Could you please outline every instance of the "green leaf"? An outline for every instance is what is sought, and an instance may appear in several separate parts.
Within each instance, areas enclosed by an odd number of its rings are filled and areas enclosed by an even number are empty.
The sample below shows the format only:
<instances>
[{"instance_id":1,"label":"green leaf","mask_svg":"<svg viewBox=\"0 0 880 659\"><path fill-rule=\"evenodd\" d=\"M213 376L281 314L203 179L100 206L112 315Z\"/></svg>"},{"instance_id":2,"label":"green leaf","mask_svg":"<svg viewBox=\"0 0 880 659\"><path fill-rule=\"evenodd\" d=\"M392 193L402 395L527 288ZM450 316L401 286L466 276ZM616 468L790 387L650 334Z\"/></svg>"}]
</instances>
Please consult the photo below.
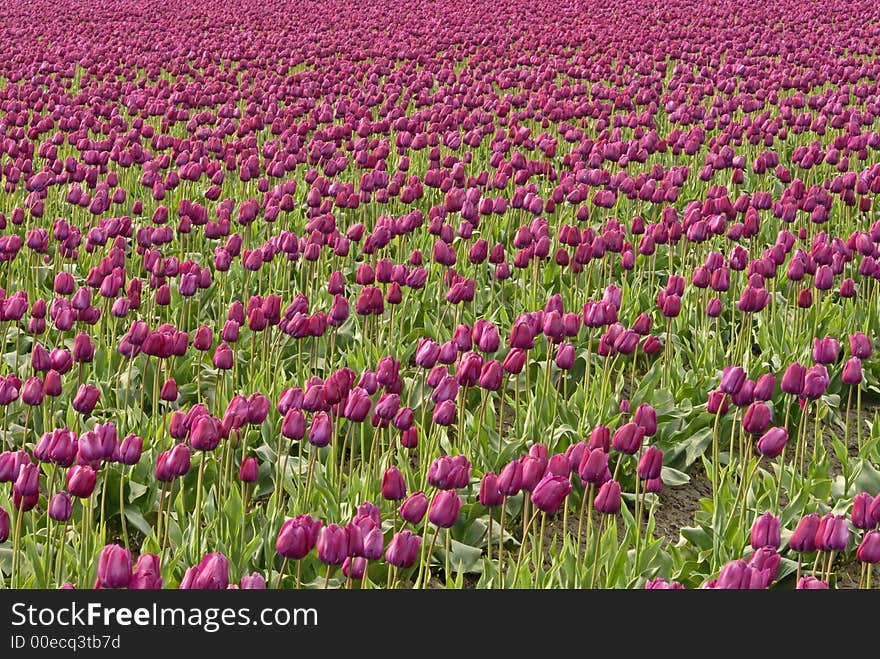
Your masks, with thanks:
<instances>
[{"instance_id":1,"label":"green leaf","mask_svg":"<svg viewBox=\"0 0 880 659\"><path fill-rule=\"evenodd\" d=\"M691 477L687 474L667 466L663 466L661 472L661 477L664 485L668 485L673 487L682 485L688 483Z\"/></svg>"}]
</instances>

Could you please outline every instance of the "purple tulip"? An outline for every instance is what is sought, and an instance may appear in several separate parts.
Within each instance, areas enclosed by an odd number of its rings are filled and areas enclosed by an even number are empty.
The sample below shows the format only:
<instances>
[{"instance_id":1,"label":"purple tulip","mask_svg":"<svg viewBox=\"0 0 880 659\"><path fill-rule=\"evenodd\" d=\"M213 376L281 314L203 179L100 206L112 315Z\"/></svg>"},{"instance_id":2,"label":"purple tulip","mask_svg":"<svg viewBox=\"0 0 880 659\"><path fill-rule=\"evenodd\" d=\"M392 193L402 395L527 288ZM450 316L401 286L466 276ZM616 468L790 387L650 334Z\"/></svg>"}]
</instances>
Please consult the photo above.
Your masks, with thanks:
<instances>
[{"instance_id":1,"label":"purple tulip","mask_svg":"<svg viewBox=\"0 0 880 659\"><path fill-rule=\"evenodd\" d=\"M593 502L596 510L602 513L609 514L616 514L620 511L621 503L621 491L620 484L614 480L610 480L602 484Z\"/></svg>"},{"instance_id":2,"label":"purple tulip","mask_svg":"<svg viewBox=\"0 0 880 659\"><path fill-rule=\"evenodd\" d=\"M322 524L321 520L315 520L309 515L301 515L295 518L286 520L279 531L276 542L276 552L287 559L299 560L309 554L316 544Z\"/></svg>"},{"instance_id":3,"label":"purple tulip","mask_svg":"<svg viewBox=\"0 0 880 659\"><path fill-rule=\"evenodd\" d=\"M348 549L349 541L346 529L336 524L331 524L320 529L316 545L319 560L326 565L341 565L348 555Z\"/></svg>"},{"instance_id":4,"label":"purple tulip","mask_svg":"<svg viewBox=\"0 0 880 659\"><path fill-rule=\"evenodd\" d=\"M163 581L161 576L159 558L156 554L148 553L144 553L139 556L128 585L129 590L157 590L162 588Z\"/></svg>"},{"instance_id":5,"label":"purple tulip","mask_svg":"<svg viewBox=\"0 0 880 659\"><path fill-rule=\"evenodd\" d=\"M454 490L441 490L433 497L428 514L429 521L436 526L442 528L450 528L455 522L462 504L462 500Z\"/></svg>"},{"instance_id":6,"label":"purple tulip","mask_svg":"<svg viewBox=\"0 0 880 659\"><path fill-rule=\"evenodd\" d=\"M555 475L548 472L534 488L531 495L531 500L536 508L548 513L555 513L563 503L570 492L572 487L568 477Z\"/></svg>"},{"instance_id":7,"label":"purple tulip","mask_svg":"<svg viewBox=\"0 0 880 659\"><path fill-rule=\"evenodd\" d=\"M128 587L132 574L132 560L130 552L118 545L106 545L100 554L98 565L98 582L102 588L110 589Z\"/></svg>"},{"instance_id":8,"label":"purple tulip","mask_svg":"<svg viewBox=\"0 0 880 659\"><path fill-rule=\"evenodd\" d=\"M415 562L418 556L421 545L421 537L408 530L404 530L400 532L395 533L385 553L385 560L390 564L398 568L407 568L412 566Z\"/></svg>"}]
</instances>

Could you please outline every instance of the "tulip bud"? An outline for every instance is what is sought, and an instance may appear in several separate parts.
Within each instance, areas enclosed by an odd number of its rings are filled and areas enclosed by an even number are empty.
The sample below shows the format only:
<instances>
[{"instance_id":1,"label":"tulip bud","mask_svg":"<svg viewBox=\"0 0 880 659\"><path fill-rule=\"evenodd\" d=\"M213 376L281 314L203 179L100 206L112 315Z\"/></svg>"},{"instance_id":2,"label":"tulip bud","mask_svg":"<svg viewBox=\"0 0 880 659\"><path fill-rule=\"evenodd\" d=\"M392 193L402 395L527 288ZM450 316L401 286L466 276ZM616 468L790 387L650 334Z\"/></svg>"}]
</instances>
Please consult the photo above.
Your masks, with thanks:
<instances>
[{"instance_id":1,"label":"tulip bud","mask_svg":"<svg viewBox=\"0 0 880 659\"><path fill-rule=\"evenodd\" d=\"M851 357L845 364L841 376L841 380L844 384L857 385L861 383L863 379L862 367L860 359L857 357Z\"/></svg>"},{"instance_id":2,"label":"tulip bud","mask_svg":"<svg viewBox=\"0 0 880 659\"><path fill-rule=\"evenodd\" d=\"M428 515L429 521L437 527L448 528L452 526L457 518L462 502L457 493L453 490L440 490L434 497L431 503Z\"/></svg>"},{"instance_id":3,"label":"tulip bud","mask_svg":"<svg viewBox=\"0 0 880 659\"><path fill-rule=\"evenodd\" d=\"M98 582L102 588L127 588L132 575L132 566L131 553L118 545L107 545L100 553L98 567Z\"/></svg>"},{"instance_id":4,"label":"tulip bud","mask_svg":"<svg viewBox=\"0 0 880 659\"><path fill-rule=\"evenodd\" d=\"M863 492L855 495L852 508L851 517L852 523L855 528L862 529L870 529L877 525L871 514L871 507L873 503L873 498L867 493Z\"/></svg>"},{"instance_id":5,"label":"tulip bud","mask_svg":"<svg viewBox=\"0 0 880 659\"><path fill-rule=\"evenodd\" d=\"M329 416L326 412L321 411L316 413L313 417L312 422L310 426L308 438L309 443L317 447L323 447L328 445L332 436L333 431L332 427L332 423Z\"/></svg>"},{"instance_id":6,"label":"tulip bud","mask_svg":"<svg viewBox=\"0 0 880 659\"><path fill-rule=\"evenodd\" d=\"M295 518L286 520L279 531L276 542L276 552L287 559L299 560L306 556L316 544L322 524L321 520L313 520L310 515L301 515Z\"/></svg>"},{"instance_id":7,"label":"tulip bud","mask_svg":"<svg viewBox=\"0 0 880 659\"><path fill-rule=\"evenodd\" d=\"M828 583L810 575L806 575L801 577L796 586L797 590L805 589L806 590L816 590L829 589Z\"/></svg>"},{"instance_id":8,"label":"tulip bud","mask_svg":"<svg viewBox=\"0 0 880 659\"><path fill-rule=\"evenodd\" d=\"M746 411L743 417L743 429L752 434L762 434L769 424L771 419L771 412L769 407L762 401L756 401L751 404Z\"/></svg>"},{"instance_id":9,"label":"tulip bud","mask_svg":"<svg viewBox=\"0 0 880 659\"><path fill-rule=\"evenodd\" d=\"M256 457L248 457L243 460L240 466L239 477L242 482L249 483L256 482L258 478L259 466Z\"/></svg>"},{"instance_id":10,"label":"tulip bud","mask_svg":"<svg viewBox=\"0 0 880 659\"><path fill-rule=\"evenodd\" d=\"M70 519L72 512L72 504L71 499L68 493L64 491L58 491L49 503L48 512L49 517L55 521L66 522Z\"/></svg>"},{"instance_id":11,"label":"tulip bud","mask_svg":"<svg viewBox=\"0 0 880 659\"><path fill-rule=\"evenodd\" d=\"M612 441L612 447L619 452L630 455L636 454L641 446L642 440L645 435L645 429L632 421L619 428L615 432Z\"/></svg>"},{"instance_id":12,"label":"tulip bud","mask_svg":"<svg viewBox=\"0 0 880 659\"><path fill-rule=\"evenodd\" d=\"M757 442L757 451L762 455L772 458L778 457L785 449L789 436L787 429L783 427L773 427L766 431Z\"/></svg>"},{"instance_id":13,"label":"tulip bud","mask_svg":"<svg viewBox=\"0 0 880 659\"><path fill-rule=\"evenodd\" d=\"M597 511L607 514L616 514L620 511L621 503L621 493L620 484L614 480L610 480L602 484L594 500L594 506Z\"/></svg>"},{"instance_id":14,"label":"tulip bud","mask_svg":"<svg viewBox=\"0 0 880 659\"><path fill-rule=\"evenodd\" d=\"M557 476L548 472L534 488L531 497L532 502L536 508L548 513L555 513L560 507L572 489L568 476Z\"/></svg>"},{"instance_id":15,"label":"tulip bud","mask_svg":"<svg viewBox=\"0 0 880 659\"><path fill-rule=\"evenodd\" d=\"M162 580L160 570L159 557L151 553L144 553L139 556L128 585L129 590L157 590L162 588Z\"/></svg>"},{"instance_id":16,"label":"tulip bud","mask_svg":"<svg viewBox=\"0 0 880 659\"><path fill-rule=\"evenodd\" d=\"M866 533L856 552L856 556L859 561L863 563L874 564L880 562L880 531L872 530Z\"/></svg>"},{"instance_id":17,"label":"tulip bud","mask_svg":"<svg viewBox=\"0 0 880 659\"><path fill-rule=\"evenodd\" d=\"M418 524L423 518L428 508L428 501L426 495L420 491L412 494L404 501L400 508L401 517L406 521L412 524Z\"/></svg>"},{"instance_id":18,"label":"tulip bud","mask_svg":"<svg viewBox=\"0 0 880 659\"><path fill-rule=\"evenodd\" d=\"M320 530L316 544L319 561L327 565L341 565L348 555L348 535L345 529L336 524L330 524Z\"/></svg>"},{"instance_id":19,"label":"tulip bud","mask_svg":"<svg viewBox=\"0 0 880 659\"><path fill-rule=\"evenodd\" d=\"M751 530L750 541L753 549L757 550L763 547L778 548L780 543L780 536L779 519L768 512L756 519Z\"/></svg>"},{"instance_id":20,"label":"tulip bud","mask_svg":"<svg viewBox=\"0 0 880 659\"><path fill-rule=\"evenodd\" d=\"M398 501L406 498L406 486L402 475L398 468L394 466L389 466L383 474L381 489L382 495L385 500L392 501Z\"/></svg>"},{"instance_id":21,"label":"tulip bud","mask_svg":"<svg viewBox=\"0 0 880 659\"><path fill-rule=\"evenodd\" d=\"M816 533L815 543L817 549L824 551L841 551L845 549L848 543L850 533L845 518L841 515L834 515L828 512L820 521Z\"/></svg>"},{"instance_id":22,"label":"tulip bud","mask_svg":"<svg viewBox=\"0 0 880 659\"><path fill-rule=\"evenodd\" d=\"M649 446L642 455L638 463L637 470L638 477L643 480L649 480L659 478L662 471L663 451L655 446Z\"/></svg>"},{"instance_id":23,"label":"tulip bud","mask_svg":"<svg viewBox=\"0 0 880 659\"><path fill-rule=\"evenodd\" d=\"M400 532L395 533L385 553L385 560L390 564L398 568L407 568L412 566L416 562L421 544L421 537L408 530L404 530Z\"/></svg>"}]
</instances>

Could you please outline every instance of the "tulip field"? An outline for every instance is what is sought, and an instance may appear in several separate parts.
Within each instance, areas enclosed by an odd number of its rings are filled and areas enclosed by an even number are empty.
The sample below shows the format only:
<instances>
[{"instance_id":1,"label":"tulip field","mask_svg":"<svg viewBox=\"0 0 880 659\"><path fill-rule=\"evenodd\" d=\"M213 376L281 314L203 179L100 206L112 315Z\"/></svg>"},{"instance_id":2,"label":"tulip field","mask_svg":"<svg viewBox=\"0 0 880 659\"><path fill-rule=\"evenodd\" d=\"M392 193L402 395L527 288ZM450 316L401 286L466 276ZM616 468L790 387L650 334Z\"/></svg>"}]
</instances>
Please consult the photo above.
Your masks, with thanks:
<instances>
[{"instance_id":1,"label":"tulip field","mask_svg":"<svg viewBox=\"0 0 880 659\"><path fill-rule=\"evenodd\" d=\"M880 579L880 305L880 5L864 0L685 1L461 0L298 1L122 0L4 2L0 11L0 583L4 588L255 589L687 588L762 589L872 588Z\"/></svg>"}]
</instances>

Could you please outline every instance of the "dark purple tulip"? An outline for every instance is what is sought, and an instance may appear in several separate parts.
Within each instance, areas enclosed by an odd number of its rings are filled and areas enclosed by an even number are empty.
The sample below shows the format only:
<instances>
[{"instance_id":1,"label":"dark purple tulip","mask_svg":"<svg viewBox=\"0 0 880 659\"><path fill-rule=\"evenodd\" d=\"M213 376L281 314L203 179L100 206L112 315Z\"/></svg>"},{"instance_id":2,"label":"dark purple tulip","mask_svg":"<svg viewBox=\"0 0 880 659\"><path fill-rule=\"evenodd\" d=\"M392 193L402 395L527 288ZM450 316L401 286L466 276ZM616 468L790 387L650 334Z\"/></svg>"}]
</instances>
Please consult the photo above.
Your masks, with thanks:
<instances>
[{"instance_id":1,"label":"dark purple tulip","mask_svg":"<svg viewBox=\"0 0 880 659\"><path fill-rule=\"evenodd\" d=\"M196 329L193 337L192 344L195 349L204 352L210 350L213 342L211 328L205 326L201 326Z\"/></svg>"},{"instance_id":2,"label":"dark purple tulip","mask_svg":"<svg viewBox=\"0 0 880 659\"><path fill-rule=\"evenodd\" d=\"M856 552L856 556L859 561L863 563L874 564L880 562L880 531L872 530L866 533Z\"/></svg>"},{"instance_id":3,"label":"dark purple tulip","mask_svg":"<svg viewBox=\"0 0 880 659\"><path fill-rule=\"evenodd\" d=\"M796 590L826 590L830 588L828 583L810 575L806 575L801 577L796 586Z\"/></svg>"},{"instance_id":4,"label":"dark purple tulip","mask_svg":"<svg viewBox=\"0 0 880 659\"><path fill-rule=\"evenodd\" d=\"M6 542L8 539L10 531L10 518L8 514L4 508L0 508L0 543Z\"/></svg>"},{"instance_id":5,"label":"dark purple tulip","mask_svg":"<svg viewBox=\"0 0 880 659\"><path fill-rule=\"evenodd\" d=\"M171 449L168 453L168 467L173 475L178 476L185 476L189 471L191 463L191 453L189 447L183 444L178 444Z\"/></svg>"},{"instance_id":6,"label":"dark purple tulip","mask_svg":"<svg viewBox=\"0 0 880 659\"><path fill-rule=\"evenodd\" d=\"M495 507L504 504L504 495L499 491L498 482L498 478L494 472L490 471L485 473L482 479L479 494L479 503L485 507Z\"/></svg>"},{"instance_id":7,"label":"dark purple tulip","mask_svg":"<svg viewBox=\"0 0 880 659\"><path fill-rule=\"evenodd\" d=\"M592 429L589 439L588 447L591 451L598 448L607 453L610 449L611 445L611 435L610 428L604 425L600 424Z\"/></svg>"},{"instance_id":8,"label":"dark purple tulip","mask_svg":"<svg viewBox=\"0 0 880 659\"><path fill-rule=\"evenodd\" d=\"M569 471L572 472L577 473L580 464L587 450L587 444L582 440L570 445L566 450L565 455L569 464Z\"/></svg>"},{"instance_id":9,"label":"dark purple tulip","mask_svg":"<svg viewBox=\"0 0 880 659\"><path fill-rule=\"evenodd\" d=\"M796 362L788 366L782 378L780 387L783 392L792 395L799 396L803 393L806 370L807 368Z\"/></svg>"},{"instance_id":10,"label":"dark purple tulip","mask_svg":"<svg viewBox=\"0 0 880 659\"><path fill-rule=\"evenodd\" d=\"M760 434L764 432L768 426L771 420L771 412L769 407L762 401L756 401L751 404L746 411L743 417L743 429L752 434Z\"/></svg>"},{"instance_id":11,"label":"dark purple tulip","mask_svg":"<svg viewBox=\"0 0 880 659\"><path fill-rule=\"evenodd\" d=\"M602 513L609 514L616 514L620 511L621 503L621 491L620 484L614 480L610 480L602 484L593 502L596 510Z\"/></svg>"},{"instance_id":12,"label":"dark purple tulip","mask_svg":"<svg viewBox=\"0 0 880 659\"><path fill-rule=\"evenodd\" d=\"M870 529L877 525L871 513L871 507L874 500L869 493L863 492L855 495L851 512L851 519L854 527L860 529Z\"/></svg>"},{"instance_id":13,"label":"dark purple tulip","mask_svg":"<svg viewBox=\"0 0 880 659\"><path fill-rule=\"evenodd\" d=\"M794 551L800 553L811 553L817 549L817 534L820 524L820 518L818 514L812 513L801 518L789 541L789 547Z\"/></svg>"},{"instance_id":14,"label":"dark purple tulip","mask_svg":"<svg viewBox=\"0 0 880 659\"><path fill-rule=\"evenodd\" d=\"M190 443L194 449L204 451L213 451L219 444L221 437L221 429L220 425L215 418L209 415L198 416L193 422L190 432Z\"/></svg>"},{"instance_id":15,"label":"dark purple tulip","mask_svg":"<svg viewBox=\"0 0 880 659\"><path fill-rule=\"evenodd\" d=\"M844 384L853 385L857 385L861 383L863 379L863 373L860 359L857 357L852 357L845 362L841 375L841 380Z\"/></svg>"},{"instance_id":16,"label":"dark purple tulip","mask_svg":"<svg viewBox=\"0 0 880 659\"><path fill-rule=\"evenodd\" d=\"M332 423L328 414L322 411L315 414L310 425L308 439L309 443L317 447L323 447L329 445L332 435Z\"/></svg>"},{"instance_id":17,"label":"dark purple tulip","mask_svg":"<svg viewBox=\"0 0 880 659\"><path fill-rule=\"evenodd\" d=\"M267 586L265 577L257 572L253 572L250 576L246 575L242 576L239 585L241 590L266 590Z\"/></svg>"},{"instance_id":18,"label":"dark purple tulip","mask_svg":"<svg viewBox=\"0 0 880 659\"><path fill-rule=\"evenodd\" d=\"M43 389L43 384L38 376L32 376L23 384L21 391L21 399L23 403L32 406L37 406L42 403L44 394Z\"/></svg>"},{"instance_id":19,"label":"dark purple tulip","mask_svg":"<svg viewBox=\"0 0 880 659\"><path fill-rule=\"evenodd\" d=\"M663 451L657 447L652 445L647 447L645 451L640 457L637 468L637 474L640 479L645 480L649 480L659 478L662 470L663 455Z\"/></svg>"},{"instance_id":20,"label":"dark purple tulip","mask_svg":"<svg viewBox=\"0 0 880 659\"><path fill-rule=\"evenodd\" d=\"M61 376L59 372L51 368L46 374L43 383L43 391L46 396L58 397L62 392L62 385Z\"/></svg>"},{"instance_id":21,"label":"dark purple tulip","mask_svg":"<svg viewBox=\"0 0 880 659\"><path fill-rule=\"evenodd\" d=\"M619 452L630 455L636 454L641 446L642 440L645 435L645 429L633 422L629 422L616 430L612 439L612 447Z\"/></svg>"},{"instance_id":22,"label":"dark purple tulip","mask_svg":"<svg viewBox=\"0 0 880 659\"><path fill-rule=\"evenodd\" d=\"M709 394L709 399L706 404L706 411L710 414L726 414L730 406L730 403L728 398L723 391L714 391Z\"/></svg>"},{"instance_id":23,"label":"dark purple tulip","mask_svg":"<svg viewBox=\"0 0 880 659\"><path fill-rule=\"evenodd\" d=\"M144 553L139 556L128 585L128 589L133 590L157 590L162 588L162 581L159 558L156 554L148 553Z\"/></svg>"},{"instance_id":24,"label":"dark purple tulip","mask_svg":"<svg viewBox=\"0 0 880 659\"><path fill-rule=\"evenodd\" d=\"M240 466L239 475L240 481L247 483L252 483L257 481L259 472L259 466L256 457L248 457L243 460Z\"/></svg>"},{"instance_id":25,"label":"dark purple tulip","mask_svg":"<svg viewBox=\"0 0 880 659\"><path fill-rule=\"evenodd\" d=\"M383 475L381 487L381 492L384 499L390 501L398 501L406 498L406 486L402 475L398 468L392 465L386 469Z\"/></svg>"},{"instance_id":26,"label":"dark purple tulip","mask_svg":"<svg viewBox=\"0 0 880 659\"><path fill-rule=\"evenodd\" d=\"M441 426L450 426L455 422L456 410L454 401L450 400L446 400L441 402L436 406L432 415L433 422Z\"/></svg>"},{"instance_id":27,"label":"dark purple tulip","mask_svg":"<svg viewBox=\"0 0 880 659\"><path fill-rule=\"evenodd\" d=\"M531 495L532 502L536 508L548 513L555 513L565 500L572 488L569 478L566 476L557 476L548 472L534 488Z\"/></svg>"},{"instance_id":28,"label":"dark purple tulip","mask_svg":"<svg viewBox=\"0 0 880 659\"><path fill-rule=\"evenodd\" d=\"M579 476L586 482L594 485L601 484L602 477L608 468L609 454L600 448L596 448L585 451L578 469Z\"/></svg>"},{"instance_id":29,"label":"dark purple tulip","mask_svg":"<svg viewBox=\"0 0 880 659\"><path fill-rule=\"evenodd\" d=\"M522 464L522 472L521 489L528 491L532 491L544 475L546 471L548 461L546 457L531 454L522 457L520 461Z\"/></svg>"},{"instance_id":30,"label":"dark purple tulip","mask_svg":"<svg viewBox=\"0 0 880 659\"><path fill-rule=\"evenodd\" d=\"M727 366L724 370L719 388L724 393L732 395L737 393L745 382L747 377L744 368L737 366Z\"/></svg>"},{"instance_id":31,"label":"dark purple tulip","mask_svg":"<svg viewBox=\"0 0 880 659\"><path fill-rule=\"evenodd\" d=\"M840 346L838 341L831 337L826 337L821 339L814 339L813 356L815 362L819 364L829 364L835 361L840 350Z\"/></svg>"},{"instance_id":32,"label":"dark purple tulip","mask_svg":"<svg viewBox=\"0 0 880 659\"><path fill-rule=\"evenodd\" d=\"M764 433L757 443L757 450L760 454L770 458L778 457L785 449L789 436L787 429L783 427L772 427Z\"/></svg>"},{"instance_id":33,"label":"dark purple tulip","mask_svg":"<svg viewBox=\"0 0 880 659\"><path fill-rule=\"evenodd\" d=\"M461 500L457 493L453 490L440 490L434 497L431 503L428 515L429 521L436 526L442 528L450 528L455 522L462 504Z\"/></svg>"},{"instance_id":34,"label":"dark purple tulip","mask_svg":"<svg viewBox=\"0 0 880 659\"><path fill-rule=\"evenodd\" d=\"M119 447L118 452L117 461L126 465L133 465L138 463L142 454L143 439L139 436L130 433L122 442Z\"/></svg>"},{"instance_id":35,"label":"dark purple tulip","mask_svg":"<svg viewBox=\"0 0 880 659\"><path fill-rule=\"evenodd\" d=\"M13 492L21 497L29 497L39 494L39 483L40 469L38 465L28 462L20 466L16 477L13 483Z\"/></svg>"},{"instance_id":36,"label":"dark purple tulip","mask_svg":"<svg viewBox=\"0 0 880 659\"><path fill-rule=\"evenodd\" d=\"M657 431L657 418L655 409L647 403L642 403L636 410L633 416L633 422L637 425L644 429L645 436L653 436Z\"/></svg>"},{"instance_id":37,"label":"dark purple tulip","mask_svg":"<svg viewBox=\"0 0 880 659\"><path fill-rule=\"evenodd\" d=\"M819 364L807 369L804 380L803 396L811 400L816 400L824 394L830 382L830 379L827 370L824 365Z\"/></svg>"},{"instance_id":38,"label":"dark purple tulip","mask_svg":"<svg viewBox=\"0 0 880 659\"><path fill-rule=\"evenodd\" d=\"M385 560L390 564L398 568L406 568L410 567L415 563L418 556L422 538L408 530L404 530L400 532L395 533L385 553Z\"/></svg>"},{"instance_id":39,"label":"dark purple tulip","mask_svg":"<svg viewBox=\"0 0 880 659\"><path fill-rule=\"evenodd\" d=\"M95 348L88 334L84 332L80 332L75 339L72 354L73 361L77 363L87 363L93 361L95 352Z\"/></svg>"},{"instance_id":40,"label":"dark purple tulip","mask_svg":"<svg viewBox=\"0 0 880 659\"><path fill-rule=\"evenodd\" d=\"M173 378L169 378L163 385L161 389L160 398L162 401L172 402L176 401L178 397L178 390L176 382Z\"/></svg>"},{"instance_id":41,"label":"dark purple tulip","mask_svg":"<svg viewBox=\"0 0 880 659\"><path fill-rule=\"evenodd\" d=\"M768 512L757 518L753 524L751 531L750 540L752 548L757 550L763 547L778 548L780 543L780 536L779 519Z\"/></svg>"},{"instance_id":42,"label":"dark purple tulip","mask_svg":"<svg viewBox=\"0 0 880 659\"><path fill-rule=\"evenodd\" d=\"M522 486L523 470L522 463L518 460L514 460L507 463L498 476L497 486L500 493L505 496L511 496L516 494L520 491Z\"/></svg>"},{"instance_id":43,"label":"dark purple tulip","mask_svg":"<svg viewBox=\"0 0 880 659\"><path fill-rule=\"evenodd\" d=\"M850 532L845 517L841 515L834 515L828 512L820 521L816 532L815 543L817 549L825 551L841 551L845 549L848 543Z\"/></svg>"},{"instance_id":44,"label":"dark purple tulip","mask_svg":"<svg viewBox=\"0 0 880 659\"><path fill-rule=\"evenodd\" d=\"M348 555L348 535L345 529L336 524L330 524L320 530L316 545L319 560L326 565L341 565Z\"/></svg>"},{"instance_id":45,"label":"dark purple tulip","mask_svg":"<svg viewBox=\"0 0 880 659\"><path fill-rule=\"evenodd\" d=\"M426 496L422 491L418 491L409 496L400 507L400 513L402 518L406 521L412 524L418 524L423 518L428 508L428 501Z\"/></svg>"},{"instance_id":46,"label":"dark purple tulip","mask_svg":"<svg viewBox=\"0 0 880 659\"><path fill-rule=\"evenodd\" d=\"M225 343L220 343L216 348L212 359L212 363L214 367L220 370L228 370L232 369L234 362L234 354L231 348Z\"/></svg>"},{"instance_id":47,"label":"dark purple tulip","mask_svg":"<svg viewBox=\"0 0 880 659\"><path fill-rule=\"evenodd\" d=\"M755 385L753 394L755 399L761 401L766 401L772 399L776 382L776 378L773 374L767 373L759 377Z\"/></svg>"},{"instance_id":48,"label":"dark purple tulip","mask_svg":"<svg viewBox=\"0 0 880 659\"><path fill-rule=\"evenodd\" d=\"M514 375L519 374L522 370L525 364L527 356L526 352L524 350L517 348L512 348L506 357L502 365L505 372Z\"/></svg>"},{"instance_id":49,"label":"dark purple tulip","mask_svg":"<svg viewBox=\"0 0 880 659\"><path fill-rule=\"evenodd\" d=\"M65 522L69 520L72 513L72 502L69 494L65 491L59 491L51 500L48 507L48 514L50 518L56 521Z\"/></svg>"},{"instance_id":50,"label":"dark purple tulip","mask_svg":"<svg viewBox=\"0 0 880 659\"><path fill-rule=\"evenodd\" d=\"M363 537L363 547L362 556L366 559L371 560L375 560L381 557L384 546L384 537L380 526L373 526L369 531L365 531ZM371 519L370 524L375 524Z\"/></svg>"},{"instance_id":51,"label":"dark purple tulip","mask_svg":"<svg viewBox=\"0 0 880 659\"><path fill-rule=\"evenodd\" d=\"M285 438L296 441L302 439L305 435L305 417L301 410L294 408L290 408L286 413L282 422L281 433Z\"/></svg>"},{"instance_id":52,"label":"dark purple tulip","mask_svg":"<svg viewBox=\"0 0 880 659\"><path fill-rule=\"evenodd\" d=\"M100 390L95 386L91 384L81 384L72 402L72 407L78 412L82 414L90 414L94 409L100 397Z\"/></svg>"},{"instance_id":53,"label":"dark purple tulip","mask_svg":"<svg viewBox=\"0 0 880 659\"><path fill-rule=\"evenodd\" d=\"M118 545L107 545L100 553L98 565L98 582L103 589L127 588L132 575L132 560L130 552Z\"/></svg>"},{"instance_id":54,"label":"dark purple tulip","mask_svg":"<svg viewBox=\"0 0 880 659\"><path fill-rule=\"evenodd\" d=\"M309 515L301 515L295 518L286 520L279 531L276 542L276 552L286 558L298 560L309 554L316 544L322 524L321 520L315 520Z\"/></svg>"},{"instance_id":55,"label":"dark purple tulip","mask_svg":"<svg viewBox=\"0 0 880 659\"><path fill-rule=\"evenodd\" d=\"M870 358L872 351L872 346L870 338L861 332L857 332L849 337L849 342L851 355L863 360Z\"/></svg>"},{"instance_id":56,"label":"dark purple tulip","mask_svg":"<svg viewBox=\"0 0 880 659\"><path fill-rule=\"evenodd\" d=\"M229 584L229 562L225 555L219 552L215 552L205 555L199 565L188 570L180 585L180 589L201 590L225 590Z\"/></svg>"},{"instance_id":57,"label":"dark purple tulip","mask_svg":"<svg viewBox=\"0 0 880 659\"><path fill-rule=\"evenodd\" d=\"M342 415L349 420L358 423L365 420L372 406L372 402L368 391L360 386L356 386L350 392Z\"/></svg>"}]
</instances>

